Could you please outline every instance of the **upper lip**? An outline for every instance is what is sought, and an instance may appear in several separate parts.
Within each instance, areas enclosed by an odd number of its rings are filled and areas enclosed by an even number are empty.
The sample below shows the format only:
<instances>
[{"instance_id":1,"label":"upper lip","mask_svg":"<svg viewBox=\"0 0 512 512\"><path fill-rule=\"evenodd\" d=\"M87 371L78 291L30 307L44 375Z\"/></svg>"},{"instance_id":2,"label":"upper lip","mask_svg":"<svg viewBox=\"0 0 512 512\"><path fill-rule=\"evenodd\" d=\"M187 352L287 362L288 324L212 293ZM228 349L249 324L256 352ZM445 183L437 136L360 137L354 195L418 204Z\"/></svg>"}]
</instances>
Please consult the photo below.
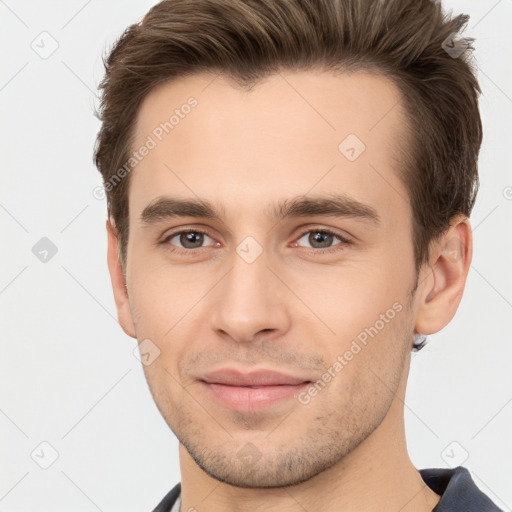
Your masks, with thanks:
<instances>
[{"instance_id":1,"label":"upper lip","mask_svg":"<svg viewBox=\"0 0 512 512\"><path fill-rule=\"evenodd\" d=\"M288 375L272 370L261 370L245 373L239 371L234 369L222 369L210 372L201 376L200 380L205 382L235 386L260 386L283 385L297 385L307 382L311 382L307 379Z\"/></svg>"}]
</instances>

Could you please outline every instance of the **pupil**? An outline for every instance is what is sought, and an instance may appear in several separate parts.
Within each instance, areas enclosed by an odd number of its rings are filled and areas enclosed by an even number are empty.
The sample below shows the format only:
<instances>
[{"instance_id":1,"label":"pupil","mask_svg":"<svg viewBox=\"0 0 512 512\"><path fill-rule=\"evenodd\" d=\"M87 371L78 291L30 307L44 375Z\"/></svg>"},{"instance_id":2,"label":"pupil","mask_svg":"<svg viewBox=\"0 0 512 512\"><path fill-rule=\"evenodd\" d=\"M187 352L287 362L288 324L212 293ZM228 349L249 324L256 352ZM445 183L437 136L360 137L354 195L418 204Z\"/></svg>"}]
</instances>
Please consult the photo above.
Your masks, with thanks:
<instances>
[{"instance_id":1,"label":"pupil","mask_svg":"<svg viewBox=\"0 0 512 512\"><path fill-rule=\"evenodd\" d=\"M188 233L182 234L180 242L181 242L183 246L189 248L200 247L202 242L202 237L204 236L200 233L190 232Z\"/></svg>"},{"instance_id":2,"label":"pupil","mask_svg":"<svg viewBox=\"0 0 512 512\"><path fill-rule=\"evenodd\" d=\"M332 237L334 236L327 233L317 232L315 232L310 235L310 242L314 247L314 243L319 243L321 247L328 247L330 242L332 242Z\"/></svg>"}]
</instances>

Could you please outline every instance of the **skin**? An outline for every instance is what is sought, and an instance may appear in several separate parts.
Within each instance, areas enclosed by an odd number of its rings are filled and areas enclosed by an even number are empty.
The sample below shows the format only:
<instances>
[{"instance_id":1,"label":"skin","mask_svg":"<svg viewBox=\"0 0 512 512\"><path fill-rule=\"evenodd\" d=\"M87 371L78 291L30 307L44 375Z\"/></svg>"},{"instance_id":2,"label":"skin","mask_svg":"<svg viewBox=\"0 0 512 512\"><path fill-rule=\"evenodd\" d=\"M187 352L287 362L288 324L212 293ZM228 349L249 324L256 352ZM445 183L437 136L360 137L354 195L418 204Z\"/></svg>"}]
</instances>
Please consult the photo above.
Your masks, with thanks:
<instances>
[{"instance_id":1,"label":"skin","mask_svg":"<svg viewBox=\"0 0 512 512\"><path fill-rule=\"evenodd\" d=\"M143 371L160 412L179 441L182 499L181 509L217 511L382 510L431 511L440 498L424 484L407 453L404 428L404 401L413 334L435 334L451 321L460 303L472 255L472 229L466 216L455 217L444 237L432 246L428 263L415 273L411 232L412 212L406 190L397 175L393 151L405 135L405 118L398 89L386 78L364 72L350 74L304 71L271 75L247 93L222 76L199 74L161 85L147 96L138 115L134 147L139 147L156 126L194 95L199 104L131 171L129 235L125 283L119 259L115 225L107 220L109 266L119 321L125 333L141 341L148 338L160 349L160 355ZM228 366L243 370L271 369L316 381L349 347L355 338L397 302L403 307L306 406L292 398L260 412L229 410L208 397L197 378L205 372ZM319 216L272 221L264 214L271 202L296 196L328 193L339 190L376 209L381 219L379 226L359 219ZM163 195L207 199L225 208L222 220L189 217L165 219L151 226L143 226L139 215L148 204ZM350 239L351 245L332 238L333 252L321 254L303 232L328 228ZM178 236L160 244L170 233L191 228L209 231L200 249L188 248ZM337 146L351 132L363 141L367 149L352 163L341 154ZM253 263L247 263L235 250L248 235L257 240L263 252ZM257 454L252 460L236 455L247 446Z\"/></svg>"}]
</instances>

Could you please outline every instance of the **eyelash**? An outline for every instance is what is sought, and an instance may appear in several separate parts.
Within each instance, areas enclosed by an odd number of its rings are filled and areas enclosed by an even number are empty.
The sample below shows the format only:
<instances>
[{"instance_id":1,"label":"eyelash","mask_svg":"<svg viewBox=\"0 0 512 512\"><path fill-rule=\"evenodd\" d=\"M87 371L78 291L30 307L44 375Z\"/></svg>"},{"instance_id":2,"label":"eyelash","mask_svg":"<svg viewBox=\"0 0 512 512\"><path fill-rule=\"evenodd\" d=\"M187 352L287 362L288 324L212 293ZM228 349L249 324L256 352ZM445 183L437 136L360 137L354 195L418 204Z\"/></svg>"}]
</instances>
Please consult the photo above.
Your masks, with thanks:
<instances>
[{"instance_id":1,"label":"eyelash","mask_svg":"<svg viewBox=\"0 0 512 512\"><path fill-rule=\"evenodd\" d=\"M344 249L348 245L352 243L351 241L343 237L339 234L329 229L321 228L310 228L299 235L296 239L298 241L305 235L309 233L314 232L331 235L339 239L341 242L334 246L323 249L309 248L309 250L315 254L333 253ZM163 240L159 243L168 245L168 249L172 252L182 252L189 253L193 251L197 251L206 247L202 247L194 249L185 249L173 247L168 242L173 238L178 235L189 233L199 233L204 234L213 239L213 237L206 231L199 229L189 229L174 232L170 234Z\"/></svg>"}]
</instances>

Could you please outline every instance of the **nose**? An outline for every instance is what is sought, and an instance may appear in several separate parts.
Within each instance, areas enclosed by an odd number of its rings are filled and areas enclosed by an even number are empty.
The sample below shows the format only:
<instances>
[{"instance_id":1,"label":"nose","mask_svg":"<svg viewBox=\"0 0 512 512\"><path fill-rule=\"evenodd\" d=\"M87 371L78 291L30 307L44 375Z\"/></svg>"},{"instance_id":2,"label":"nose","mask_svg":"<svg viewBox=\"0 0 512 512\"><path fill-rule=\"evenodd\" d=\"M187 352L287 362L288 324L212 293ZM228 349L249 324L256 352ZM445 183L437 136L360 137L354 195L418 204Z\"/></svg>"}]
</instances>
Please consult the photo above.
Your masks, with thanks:
<instances>
[{"instance_id":1,"label":"nose","mask_svg":"<svg viewBox=\"0 0 512 512\"><path fill-rule=\"evenodd\" d=\"M240 343L245 343L269 336L269 332L278 337L288 330L290 323L290 312L289 307L292 295L279 278L279 272L274 264L264 251L252 262L234 251L230 263L230 268L215 288L216 297L214 313L211 318L212 328L221 337L228 338Z\"/></svg>"}]
</instances>

